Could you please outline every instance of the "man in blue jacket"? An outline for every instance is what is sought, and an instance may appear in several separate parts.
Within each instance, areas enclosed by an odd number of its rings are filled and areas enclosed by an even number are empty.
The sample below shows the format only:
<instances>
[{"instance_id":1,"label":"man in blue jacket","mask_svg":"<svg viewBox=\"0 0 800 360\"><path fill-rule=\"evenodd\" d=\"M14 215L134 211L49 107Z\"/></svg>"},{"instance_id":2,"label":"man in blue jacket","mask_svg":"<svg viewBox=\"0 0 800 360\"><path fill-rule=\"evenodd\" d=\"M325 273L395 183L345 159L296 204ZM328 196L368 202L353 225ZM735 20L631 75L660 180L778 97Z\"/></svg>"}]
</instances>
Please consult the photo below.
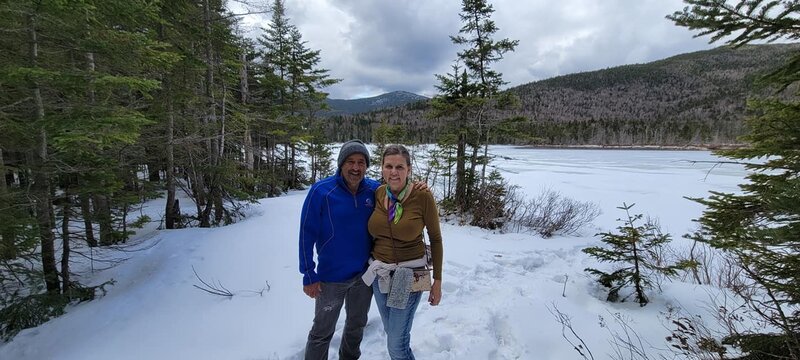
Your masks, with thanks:
<instances>
[{"instance_id":1,"label":"man in blue jacket","mask_svg":"<svg viewBox=\"0 0 800 360\"><path fill-rule=\"evenodd\" d=\"M372 290L360 278L366 268L372 245L372 241L367 229L367 224L374 207L374 191L380 185L377 181L364 178L369 164L369 151L361 140L351 140L342 145L337 159L338 167L335 175L321 180L312 185L304 202L301 218L299 241L299 265L303 278L303 292L315 300L315 315L312 328L309 333L305 351L305 359L323 360L328 358L328 350L342 306L345 305L346 319L339 350L339 359L358 359L360 355L360 346L372 297ZM314 262L314 249L317 255L317 263Z\"/></svg>"}]
</instances>

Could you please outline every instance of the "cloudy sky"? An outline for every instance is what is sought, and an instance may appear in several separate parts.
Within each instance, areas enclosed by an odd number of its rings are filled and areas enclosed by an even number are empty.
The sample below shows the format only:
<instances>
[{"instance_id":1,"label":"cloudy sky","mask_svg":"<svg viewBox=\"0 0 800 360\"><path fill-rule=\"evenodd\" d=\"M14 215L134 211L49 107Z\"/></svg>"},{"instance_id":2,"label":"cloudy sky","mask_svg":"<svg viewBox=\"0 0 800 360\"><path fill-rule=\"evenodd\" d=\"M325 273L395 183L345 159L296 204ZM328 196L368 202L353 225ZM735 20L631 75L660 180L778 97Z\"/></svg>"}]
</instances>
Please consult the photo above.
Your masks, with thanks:
<instances>
[{"instance_id":1,"label":"cloudy sky","mask_svg":"<svg viewBox=\"0 0 800 360\"><path fill-rule=\"evenodd\" d=\"M450 42L449 36L457 34L462 25L459 18L461 0L286 0L285 5L290 22L298 27L309 48L321 50L322 65L334 77L343 81L327 89L331 98L349 99L373 96L396 90L403 90L427 96L436 95L434 74L448 74L459 49ZM672 23L665 16L683 8L685 4L680 0L489 0L495 10L492 17L499 29L494 40L506 38L520 41L517 49L494 66L512 86L572 73L595 70L627 64L650 62L683 53L712 48L723 43L708 44L709 37L693 38L693 33ZM260 17L252 16L245 21L245 28L254 33L259 26L268 26L269 14Z\"/></svg>"}]
</instances>

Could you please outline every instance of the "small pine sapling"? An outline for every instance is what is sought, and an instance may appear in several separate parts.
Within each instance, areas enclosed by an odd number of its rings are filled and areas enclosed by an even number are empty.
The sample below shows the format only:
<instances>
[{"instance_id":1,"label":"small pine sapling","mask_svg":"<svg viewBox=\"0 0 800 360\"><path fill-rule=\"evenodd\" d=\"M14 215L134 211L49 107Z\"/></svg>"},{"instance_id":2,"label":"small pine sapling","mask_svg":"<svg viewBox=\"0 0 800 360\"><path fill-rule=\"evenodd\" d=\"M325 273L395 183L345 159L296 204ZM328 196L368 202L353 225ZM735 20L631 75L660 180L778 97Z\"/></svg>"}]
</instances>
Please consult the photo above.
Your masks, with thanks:
<instances>
[{"instance_id":1,"label":"small pine sapling","mask_svg":"<svg viewBox=\"0 0 800 360\"><path fill-rule=\"evenodd\" d=\"M658 265L658 249L671 241L670 235L662 233L658 225L649 219L641 225L636 225L642 218L642 214L630 215L630 209L636 204L626 205L617 208L626 212L626 219L617 219L625 223L617 228L619 233L606 232L598 234L609 247L591 247L581 250L602 262L610 262L618 264L619 268L612 272L608 273L588 267L584 270L597 277L597 281L609 290L607 300L614 302L618 301L623 302L631 296L643 307L650 301L644 291L653 287L651 276L658 273L670 276L675 275L678 269L682 268L683 264L663 266ZM634 292L621 298L620 291L627 286L633 286Z\"/></svg>"}]
</instances>

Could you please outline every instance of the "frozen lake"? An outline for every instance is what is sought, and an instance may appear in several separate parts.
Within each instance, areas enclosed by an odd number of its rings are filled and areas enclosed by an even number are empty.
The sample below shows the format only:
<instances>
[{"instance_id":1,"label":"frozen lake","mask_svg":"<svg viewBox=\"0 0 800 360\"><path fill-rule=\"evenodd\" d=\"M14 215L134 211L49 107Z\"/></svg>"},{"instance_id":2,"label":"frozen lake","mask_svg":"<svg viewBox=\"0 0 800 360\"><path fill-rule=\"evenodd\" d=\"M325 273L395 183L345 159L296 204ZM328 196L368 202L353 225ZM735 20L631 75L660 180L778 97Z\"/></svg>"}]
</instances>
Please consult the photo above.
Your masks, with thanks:
<instances>
[{"instance_id":1,"label":"frozen lake","mask_svg":"<svg viewBox=\"0 0 800 360\"><path fill-rule=\"evenodd\" d=\"M490 146L490 153L496 157L492 164L512 183L520 186L528 196L533 197L548 188L573 199L597 203L603 212L595 223L608 224L623 215L617 208L624 202L628 204L635 203L634 212L659 218L663 230L678 236L696 227L691 220L701 215L703 207L683 197L706 197L709 190L732 192L738 191L738 184L744 181L745 171L742 165L716 163L723 159L707 151L625 150L579 149L542 149L508 146Z\"/></svg>"}]
</instances>

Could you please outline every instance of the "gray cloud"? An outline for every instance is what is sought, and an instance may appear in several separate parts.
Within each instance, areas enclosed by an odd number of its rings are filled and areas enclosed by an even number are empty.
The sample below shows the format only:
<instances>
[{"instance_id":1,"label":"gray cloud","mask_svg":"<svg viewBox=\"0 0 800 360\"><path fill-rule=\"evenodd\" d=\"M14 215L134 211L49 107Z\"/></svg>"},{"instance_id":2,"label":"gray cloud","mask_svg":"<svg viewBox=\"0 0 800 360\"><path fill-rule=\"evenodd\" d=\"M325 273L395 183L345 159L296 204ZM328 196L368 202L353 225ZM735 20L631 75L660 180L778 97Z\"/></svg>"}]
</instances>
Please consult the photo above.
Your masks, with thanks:
<instances>
[{"instance_id":1,"label":"gray cloud","mask_svg":"<svg viewBox=\"0 0 800 360\"><path fill-rule=\"evenodd\" d=\"M327 89L333 98L352 98L370 96L396 90L403 90L431 96L435 95L436 74L448 73L458 50L450 41L449 36L456 35L461 26L459 17L460 1L450 0L387 1L363 0L306 0L286 2L287 14L302 33L310 48L321 50L322 67L329 69L334 77L344 81ZM711 48L707 38L695 39L688 30L676 26L664 17L685 7L681 0L562 0L558 2L539 0L489 0L495 10L492 18L500 29L495 39L509 38L521 41L517 49L494 66L512 86L566 74L600 69L627 64L648 62L683 53ZM266 25L268 18L260 20Z\"/></svg>"}]
</instances>

